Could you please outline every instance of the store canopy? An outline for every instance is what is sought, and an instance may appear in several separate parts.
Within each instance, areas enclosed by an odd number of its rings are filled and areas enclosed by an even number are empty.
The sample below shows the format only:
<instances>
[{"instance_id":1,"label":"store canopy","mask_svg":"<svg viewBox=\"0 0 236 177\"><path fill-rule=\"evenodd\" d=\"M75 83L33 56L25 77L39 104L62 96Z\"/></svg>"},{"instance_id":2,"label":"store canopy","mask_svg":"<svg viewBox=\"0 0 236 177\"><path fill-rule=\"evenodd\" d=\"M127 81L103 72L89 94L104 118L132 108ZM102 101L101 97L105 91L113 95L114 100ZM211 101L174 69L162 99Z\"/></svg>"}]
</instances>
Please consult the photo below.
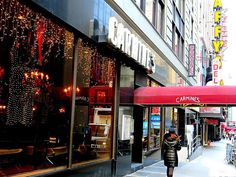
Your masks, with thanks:
<instances>
[{"instance_id":1,"label":"store canopy","mask_svg":"<svg viewBox=\"0 0 236 177\"><path fill-rule=\"evenodd\" d=\"M153 105L174 106L205 106L203 107L210 106L236 106L236 86L187 86L185 87L143 87L137 88L134 92L134 104L143 105Z\"/></svg>"},{"instance_id":2,"label":"store canopy","mask_svg":"<svg viewBox=\"0 0 236 177\"><path fill-rule=\"evenodd\" d=\"M227 126L224 128L226 132L236 132L236 127L227 127Z\"/></svg>"}]
</instances>

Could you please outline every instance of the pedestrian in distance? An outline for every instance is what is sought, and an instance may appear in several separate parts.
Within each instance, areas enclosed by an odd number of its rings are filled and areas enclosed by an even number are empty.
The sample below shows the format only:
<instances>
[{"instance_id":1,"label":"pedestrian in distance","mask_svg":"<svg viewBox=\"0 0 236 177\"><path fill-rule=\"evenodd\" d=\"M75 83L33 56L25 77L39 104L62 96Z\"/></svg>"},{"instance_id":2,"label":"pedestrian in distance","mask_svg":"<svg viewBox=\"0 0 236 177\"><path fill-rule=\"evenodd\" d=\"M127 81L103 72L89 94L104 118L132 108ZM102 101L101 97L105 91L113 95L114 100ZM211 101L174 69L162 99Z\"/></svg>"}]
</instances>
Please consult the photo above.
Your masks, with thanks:
<instances>
[{"instance_id":1,"label":"pedestrian in distance","mask_svg":"<svg viewBox=\"0 0 236 177\"><path fill-rule=\"evenodd\" d=\"M167 172L166 170L167 176L168 177L173 177L174 168L178 166L178 157L177 150L178 152L181 148L180 140L180 136L177 135L174 128L171 127L169 130L169 132L165 134L163 139L162 146L162 157L164 161L164 164L167 168Z\"/></svg>"}]
</instances>

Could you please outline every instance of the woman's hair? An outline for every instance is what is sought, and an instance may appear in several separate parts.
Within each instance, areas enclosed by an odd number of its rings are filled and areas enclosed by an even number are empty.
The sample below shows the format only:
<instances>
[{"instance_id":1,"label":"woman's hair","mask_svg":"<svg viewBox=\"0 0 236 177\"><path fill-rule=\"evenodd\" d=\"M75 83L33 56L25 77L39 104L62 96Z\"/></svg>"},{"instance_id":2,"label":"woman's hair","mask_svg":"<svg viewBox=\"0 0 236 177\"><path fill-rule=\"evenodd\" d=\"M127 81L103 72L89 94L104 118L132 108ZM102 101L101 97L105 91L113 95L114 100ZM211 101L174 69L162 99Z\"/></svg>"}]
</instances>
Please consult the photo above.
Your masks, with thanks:
<instances>
[{"instance_id":1,"label":"woman's hair","mask_svg":"<svg viewBox=\"0 0 236 177\"><path fill-rule=\"evenodd\" d=\"M169 133L175 133L175 128L174 127L170 127L169 129Z\"/></svg>"}]
</instances>

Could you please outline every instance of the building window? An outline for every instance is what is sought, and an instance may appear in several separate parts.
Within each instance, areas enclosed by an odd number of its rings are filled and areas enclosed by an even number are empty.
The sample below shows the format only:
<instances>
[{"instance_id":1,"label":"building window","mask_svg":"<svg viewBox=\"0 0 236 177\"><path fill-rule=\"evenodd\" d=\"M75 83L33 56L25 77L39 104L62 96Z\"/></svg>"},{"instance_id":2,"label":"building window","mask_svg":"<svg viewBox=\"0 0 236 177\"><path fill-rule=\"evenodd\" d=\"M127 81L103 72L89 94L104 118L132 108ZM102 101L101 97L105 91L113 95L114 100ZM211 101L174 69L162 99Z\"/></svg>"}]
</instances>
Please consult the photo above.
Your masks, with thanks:
<instances>
[{"instance_id":1,"label":"building window","mask_svg":"<svg viewBox=\"0 0 236 177\"><path fill-rule=\"evenodd\" d=\"M176 55L178 56L179 52L179 36L177 31L175 30L173 37L174 36L173 42L174 40L174 42L173 45L174 43L173 49ZM175 29L177 28L172 28Z\"/></svg>"},{"instance_id":2,"label":"building window","mask_svg":"<svg viewBox=\"0 0 236 177\"><path fill-rule=\"evenodd\" d=\"M146 0L134 0L134 1L140 9L144 12L145 12L145 7L146 9L145 5L146 7Z\"/></svg>"},{"instance_id":3,"label":"building window","mask_svg":"<svg viewBox=\"0 0 236 177\"><path fill-rule=\"evenodd\" d=\"M172 48L174 52L177 56L179 59L183 61L183 55L184 41L181 35L180 36L180 32L177 29L174 23L172 25L172 32L173 30L172 35L173 33L172 38Z\"/></svg>"},{"instance_id":4,"label":"building window","mask_svg":"<svg viewBox=\"0 0 236 177\"><path fill-rule=\"evenodd\" d=\"M184 51L183 53L184 47L184 42L183 38L180 38L179 45L179 57L182 61L184 57L183 55Z\"/></svg>"},{"instance_id":5,"label":"building window","mask_svg":"<svg viewBox=\"0 0 236 177\"><path fill-rule=\"evenodd\" d=\"M151 21L154 26L156 27L157 25L157 11L158 7L157 0L153 0L152 14L152 21Z\"/></svg>"},{"instance_id":6,"label":"building window","mask_svg":"<svg viewBox=\"0 0 236 177\"><path fill-rule=\"evenodd\" d=\"M184 33L184 22L178 9L184 5L181 5L182 1L173 1L176 3L173 3L173 13L172 30L172 48L175 53L180 60L183 61L184 55L183 57L184 45L184 37L183 39Z\"/></svg>"},{"instance_id":7,"label":"building window","mask_svg":"<svg viewBox=\"0 0 236 177\"><path fill-rule=\"evenodd\" d=\"M175 4L182 17L183 17L184 13L184 3L185 5L184 0L175 0Z\"/></svg>"},{"instance_id":8,"label":"building window","mask_svg":"<svg viewBox=\"0 0 236 177\"><path fill-rule=\"evenodd\" d=\"M180 6L181 0L175 0L175 2L177 9L180 9Z\"/></svg>"},{"instance_id":9,"label":"building window","mask_svg":"<svg viewBox=\"0 0 236 177\"><path fill-rule=\"evenodd\" d=\"M192 42L193 40L194 32L193 27L194 25L194 21L192 17L191 18L191 37L190 35Z\"/></svg>"},{"instance_id":10,"label":"building window","mask_svg":"<svg viewBox=\"0 0 236 177\"><path fill-rule=\"evenodd\" d=\"M151 23L152 21L152 24L154 24L155 14L154 15L155 4L155 0L146 0L146 7L145 16L148 18Z\"/></svg>"},{"instance_id":11,"label":"building window","mask_svg":"<svg viewBox=\"0 0 236 177\"><path fill-rule=\"evenodd\" d=\"M153 25L158 32L162 35L163 35L164 18L164 4L162 0L146 0L146 9L145 14L149 20Z\"/></svg>"},{"instance_id":12,"label":"building window","mask_svg":"<svg viewBox=\"0 0 236 177\"><path fill-rule=\"evenodd\" d=\"M164 18L164 3L163 5L162 1L159 0L158 2L157 13L157 18L156 16L157 20L157 25L156 27L158 32L162 35L163 35Z\"/></svg>"},{"instance_id":13,"label":"building window","mask_svg":"<svg viewBox=\"0 0 236 177\"><path fill-rule=\"evenodd\" d=\"M146 0L140 0L140 9L144 12L145 12L146 4Z\"/></svg>"},{"instance_id":14,"label":"building window","mask_svg":"<svg viewBox=\"0 0 236 177\"><path fill-rule=\"evenodd\" d=\"M113 90L115 77L115 61L111 58L105 57L98 53L96 48L90 45L85 41L80 40L77 46L78 50L76 92L74 125L73 134L73 155L72 162L75 167L84 163L104 159L102 160L106 160L110 159L111 155L112 125L113 117L113 102L114 94Z\"/></svg>"},{"instance_id":15,"label":"building window","mask_svg":"<svg viewBox=\"0 0 236 177\"><path fill-rule=\"evenodd\" d=\"M118 156L122 156L122 157L131 155L131 146L133 139L134 126L133 111L133 107L127 105L133 102L134 84L134 70L133 70L129 67L122 64L120 68L120 104L119 108L118 129L118 147L117 145L118 151Z\"/></svg>"},{"instance_id":16,"label":"building window","mask_svg":"<svg viewBox=\"0 0 236 177\"><path fill-rule=\"evenodd\" d=\"M184 23L183 16L177 7L175 3L173 3L173 20L177 28L181 34L183 37L184 35Z\"/></svg>"}]
</instances>

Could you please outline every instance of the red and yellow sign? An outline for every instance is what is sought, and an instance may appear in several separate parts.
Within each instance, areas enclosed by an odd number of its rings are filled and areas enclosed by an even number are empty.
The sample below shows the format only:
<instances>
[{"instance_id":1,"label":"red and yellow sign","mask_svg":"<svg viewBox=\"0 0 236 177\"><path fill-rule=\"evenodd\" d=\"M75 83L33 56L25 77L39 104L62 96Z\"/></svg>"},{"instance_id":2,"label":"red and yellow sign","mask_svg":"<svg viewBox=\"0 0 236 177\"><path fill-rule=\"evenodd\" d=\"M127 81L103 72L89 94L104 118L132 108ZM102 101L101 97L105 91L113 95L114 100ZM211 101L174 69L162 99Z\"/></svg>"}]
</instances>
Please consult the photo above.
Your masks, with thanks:
<instances>
[{"instance_id":1,"label":"red and yellow sign","mask_svg":"<svg viewBox=\"0 0 236 177\"><path fill-rule=\"evenodd\" d=\"M220 81L220 77L219 72L222 67L221 53L220 52L224 44L224 42L225 41L221 40L221 22L222 14L221 12L222 8L222 4L221 0L215 0L214 3L214 21L215 25L214 30L214 36L215 40L213 40L213 48L215 56L213 60L212 61L212 77L213 85L224 85L224 83L222 79Z\"/></svg>"}]
</instances>

